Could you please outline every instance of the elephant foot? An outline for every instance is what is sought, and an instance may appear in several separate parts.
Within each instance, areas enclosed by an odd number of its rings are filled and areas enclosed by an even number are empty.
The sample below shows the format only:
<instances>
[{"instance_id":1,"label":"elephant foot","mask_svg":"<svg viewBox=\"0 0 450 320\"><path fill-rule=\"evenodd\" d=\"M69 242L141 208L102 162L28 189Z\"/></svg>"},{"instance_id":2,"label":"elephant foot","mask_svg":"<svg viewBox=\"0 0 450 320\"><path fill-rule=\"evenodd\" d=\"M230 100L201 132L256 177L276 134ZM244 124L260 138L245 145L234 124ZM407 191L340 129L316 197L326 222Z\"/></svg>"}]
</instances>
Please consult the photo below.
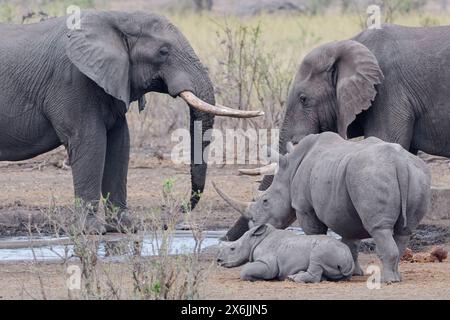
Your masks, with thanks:
<instances>
[{"instance_id":1,"label":"elephant foot","mask_svg":"<svg viewBox=\"0 0 450 320\"><path fill-rule=\"evenodd\" d=\"M96 235L102 235L106 234L107 231L103 223L100 221L96 215L89 215L86 219L86 221L84 231L85 234Z\"/></svg>"},{"instance_id":2,"label":"elephant foot","mask_svg":"<svg viewBox=\"0 0 450 320\"><path fill-rule=\"evenodd\" d=\"M137 233L138 229L138 223L129 214L125 212L122 212L113 217L108 217L106 220L106 231L109 233Z\"/></svg>"}]
</instances>

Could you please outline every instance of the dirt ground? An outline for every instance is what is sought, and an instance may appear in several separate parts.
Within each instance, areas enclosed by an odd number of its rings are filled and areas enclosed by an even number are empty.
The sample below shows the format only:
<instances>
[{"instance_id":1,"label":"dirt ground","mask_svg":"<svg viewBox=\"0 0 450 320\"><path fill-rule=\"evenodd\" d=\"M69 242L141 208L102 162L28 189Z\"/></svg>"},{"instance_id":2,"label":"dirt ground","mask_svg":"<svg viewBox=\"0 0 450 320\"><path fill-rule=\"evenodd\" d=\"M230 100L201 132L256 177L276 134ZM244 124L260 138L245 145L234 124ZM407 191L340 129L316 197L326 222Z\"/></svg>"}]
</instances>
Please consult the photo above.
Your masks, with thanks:
<instances>
[{"instance_id":1,"label":"dirt ground","mask_svg":"<svg viewBox=\"0 0 450 320\"><path fill-rule=\"evenodd\" d=\"M309 299L450 299L450 262L434 263L416 263L402 262L399 267L403 277L403 282L389 285L382 285L380 289L368 289L366 282L369 276L353 277L350 281L336 282L322 282L318 284L299 284L286 281L276 281L246 282L239 279L240 268L226 269L212 265L211 261L202 262L210 268L200 290L200 298L205 299L230 300L257 299L296 299L300 300ZM2 263L0 267L0 299L42 299L43 293L47 299L68 299L68 294L65 284L66 280L65 268L60 264L52 263L35 264L19 263ZM361 254L360 260L363 268L378 261L374 254ZM130 297L126 292L131 292L132 280L122 278L120 294L124 297ZM118 264L108 266L119 276L124 266ZM43 286L40 285L38 275L42 278Z\"/></svg>"},{"instance_id":2,"label":"dirt ground","mask_svg":"<svg viewBox=\"0 0 450 320\"><path fill-rule=\"evenodd\" d=\"M299 285L294 283L277 281L252 283L239 281L240 268L228 269L213 266L203 287L201 297L207 299L408 299L450 299L450 263L411 263L403 262L400 267L404 279L402 283L384 286L379 290L368 290L366 284L367 277L354 277L350 282L325 282L318 284ZM0 195L0 236L16 235L15 230L22 225L31 217L39 216L50 204L52 199L59 205L70 205L73 200L73 192L71 172L60 168L63 156L60 150L43 157L20 163L0 163L0 184L2 188ZM129 205L133 210L147 210L160 204L163 181L170 177L175 179L175 193L181 196L186 196L189 189L189 171L187 167L176 167L163 157L146 156L145 154L133 154L128 183ZM43 298L37 275L40 274L44 280L44 287L47 298L67 299L64 272L62 264L48 263L33 265L25 263L0 263L0 299L26 299ZM228 208L211 187L212 179L232 196L244 200L251 199L258 185L256 178L237 176L237 167L226 167L209 169L207 186L199 208L195 213L203 218L205 229L228 229L239 215ZM433 186L450 186L450 167L447 159L429 158L433 174ZM365 253L360 255L363 267L378 261L375 255ZM449 226L449 221L442 221L437 224ZM445 248L450 250L450 243L446 243ZM212 258L208 261L203 263L211 264ZM123 267L116 263L118 269Z\"/></svg>"},{"instance_id":3,"label":"dirt ground","mask_svg":"<svg viewBox=\"0 0 450 320\"><path fill-rule=\"evenodd\" d=\"M73 188L70 168L65 170L58 168L64 159L63 153L60 151L28 161L15 163L0 163L0 184L2 188L0 195L0 229L3 224L3 232L13 236L15 228L27 221L30 214L36 217L54 201L57 206L64 206L73 203ZM147 156L141 153L133 155L128 176L128 203L131 209L137 211L150 210L161 205L163 184L166 179L173 178L175 182L174 187L174 194L181 198L188 199L190 184L189 166L174 166L171 161L159 157ZM251 200L258 185L254 178L237 175L237 167L216 168L210 167L208 173L207 184L202 200L196 210L196 215L203 218L205 229L226 229L238 218L239 214L229 209L219 197L212 187L211 182L213 180L230 195L245 200ZM10 228L4 228L9 224Z\"/></svg>"}]
</instances>

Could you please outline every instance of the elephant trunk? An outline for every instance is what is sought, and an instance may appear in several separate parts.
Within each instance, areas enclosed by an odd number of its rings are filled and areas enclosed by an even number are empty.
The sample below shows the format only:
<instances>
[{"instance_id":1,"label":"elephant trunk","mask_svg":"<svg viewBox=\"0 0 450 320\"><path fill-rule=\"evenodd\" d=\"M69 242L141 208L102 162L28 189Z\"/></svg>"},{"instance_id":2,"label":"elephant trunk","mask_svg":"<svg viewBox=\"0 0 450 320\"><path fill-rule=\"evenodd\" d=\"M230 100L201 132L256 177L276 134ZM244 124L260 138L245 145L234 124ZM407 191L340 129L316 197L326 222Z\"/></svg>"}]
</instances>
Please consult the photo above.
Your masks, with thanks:
<instances>
[{"instance_id":1,"label":"elephant trunk","mask_svg":"<svg viewBox=\"0 0 450 320\"><path fill-rule=\"evenodd\" d=\"M204 138L205 132L213 128L214 122L214 115L204 112L190 106L190 126L191 148L191 197L190 201L191 209L192 210L196 207L204 190L206 178L207 166L207 154L205 151L210 143L210 139ZM214 89L211 81L207 75L202 75L202 80L197 82L200 85L194 85L195 89L194 94L200 99L212 105L215 105Z\"/></svg>"}]
</instances>

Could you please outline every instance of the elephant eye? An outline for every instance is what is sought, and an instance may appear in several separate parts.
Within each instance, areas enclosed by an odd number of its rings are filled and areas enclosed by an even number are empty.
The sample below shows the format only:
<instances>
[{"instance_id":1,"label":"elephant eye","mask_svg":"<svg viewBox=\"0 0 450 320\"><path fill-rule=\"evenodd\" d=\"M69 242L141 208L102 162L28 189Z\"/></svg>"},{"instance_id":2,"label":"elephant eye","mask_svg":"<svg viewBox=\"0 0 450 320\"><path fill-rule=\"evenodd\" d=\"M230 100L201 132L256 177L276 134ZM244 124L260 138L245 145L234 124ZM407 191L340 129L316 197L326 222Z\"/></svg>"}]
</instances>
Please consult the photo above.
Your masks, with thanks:
<instances>
[{"instance_id":1,"label":"elephant eye","mask_svg":"<svg viewBox=\"0 0 450 320\"><path fill-rule=\"evenodd\" d=\"M164 46L165 47L161 47L159 51L159 54L162 56L167 56L169 53L169 48Z\"/></svg>"},{"instance_id":2,"label":"elephant eye","mask_svg":"<svg viewBox=\"0 0 450 320\"><path fill-rule=\"evenodd\" d=\"M307 97L303 94L301 95L300 95L299 99L301 104L305 105L307 101Z\"/></svg>"}]
</instances>

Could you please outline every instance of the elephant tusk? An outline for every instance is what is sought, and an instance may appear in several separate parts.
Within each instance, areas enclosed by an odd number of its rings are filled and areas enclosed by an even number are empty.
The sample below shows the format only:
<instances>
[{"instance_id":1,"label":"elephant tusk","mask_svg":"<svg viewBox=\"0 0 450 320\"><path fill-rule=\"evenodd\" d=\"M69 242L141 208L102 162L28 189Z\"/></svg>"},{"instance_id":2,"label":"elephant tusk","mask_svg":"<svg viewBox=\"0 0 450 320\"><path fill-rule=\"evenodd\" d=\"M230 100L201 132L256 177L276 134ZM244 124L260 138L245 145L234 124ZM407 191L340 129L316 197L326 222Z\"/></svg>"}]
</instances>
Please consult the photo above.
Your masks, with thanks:
<instances>
[{"instance_id":1,"label":"elephant tusk","mask_svg":"<svg viewBox=\"0 0 450 320\"><path fill-rule=\"evenodd\" d=\"M219 189L213 181L212 184L217 193L233 208L244 216L245 218L250 219L252 218L250 213L249 212L249 207L251 203L252 202L247 202L235 200L230 197Z\"/></svg>"},{"instance_id":2,"label":"elephant tusk","mask_svg":"<svg viewBox=\"0 0 450 320\"><path fill-rule=\"evenodd\" d=\"M219 105L212 105L200 99L196 95L189 91L182 91L179 95L183 100L187 102L190 106L198 110L218 116L223 116L239 118L249 118L263 116L265 112L261 111L248 111L238 110Z\"/></svg>"},{"instance_id":3,"label":"elephant tusk","mask_svg":"<svg viewBox=\"0 0 450 320\"><path fill-rule=\"evenodd\" d=\"M248 175L252 176L259 175L273 175L276 173L278 165L276 164L278 163L272 163L270 164L262 167L251 169L240 169L238 170L240 175Z\"/></svg>"}]
</instances>

